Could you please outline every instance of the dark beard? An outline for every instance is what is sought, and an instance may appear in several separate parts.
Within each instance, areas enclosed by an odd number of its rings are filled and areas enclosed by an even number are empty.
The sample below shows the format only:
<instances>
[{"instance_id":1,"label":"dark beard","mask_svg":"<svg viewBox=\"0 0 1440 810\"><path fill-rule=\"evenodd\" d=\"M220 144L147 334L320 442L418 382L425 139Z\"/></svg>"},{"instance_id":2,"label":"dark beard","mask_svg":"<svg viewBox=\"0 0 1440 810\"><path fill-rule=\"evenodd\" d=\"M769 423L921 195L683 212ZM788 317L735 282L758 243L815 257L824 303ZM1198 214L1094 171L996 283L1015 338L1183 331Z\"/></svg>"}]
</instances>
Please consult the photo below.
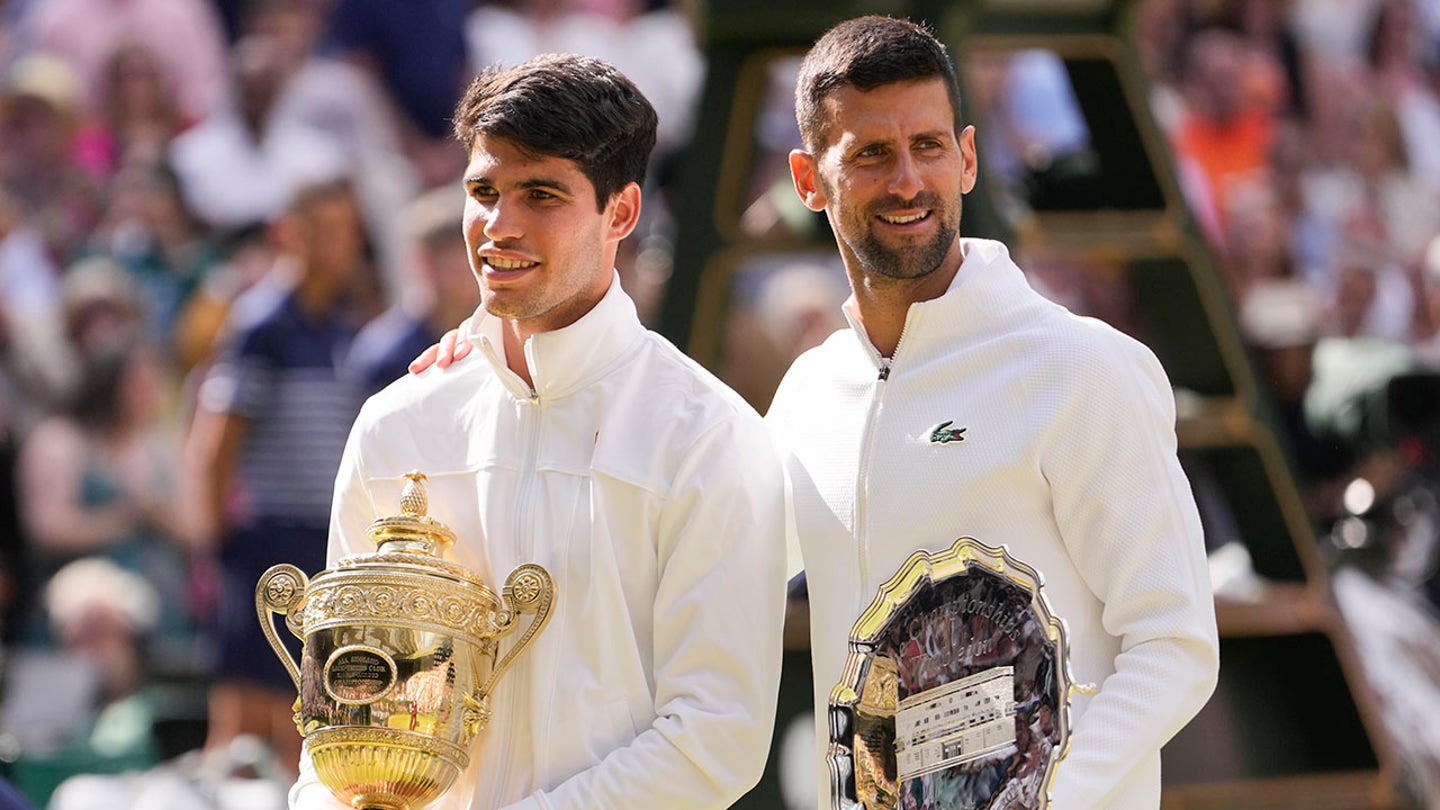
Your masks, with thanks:
<instances>
[{"instance_id":1,"label":"dark beard","mask_svg":"<svg viewBox=\"0 0 1440 810\"><path fill-rule=\"evenodd\" d=\"M929 275L939 268L957 237L959 229L941 221L932 239L927 243L898 250L883 245L873 231L867 231L865 237L851 247L868 272L899 280L920 278ZM940 216L940 210L931 207L931 216Z\"/></svg>"}]
</instances>

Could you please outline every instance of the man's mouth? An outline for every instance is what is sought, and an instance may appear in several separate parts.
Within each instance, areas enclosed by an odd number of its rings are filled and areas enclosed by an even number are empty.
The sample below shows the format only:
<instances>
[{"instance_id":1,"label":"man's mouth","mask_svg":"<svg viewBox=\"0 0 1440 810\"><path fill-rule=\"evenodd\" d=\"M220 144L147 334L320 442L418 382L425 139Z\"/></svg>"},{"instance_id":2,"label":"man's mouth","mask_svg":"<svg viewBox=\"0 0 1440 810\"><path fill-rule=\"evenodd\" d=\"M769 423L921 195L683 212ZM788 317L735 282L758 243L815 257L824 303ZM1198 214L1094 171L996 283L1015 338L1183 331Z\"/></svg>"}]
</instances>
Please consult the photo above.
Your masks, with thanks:
<instances>
[{"instance_id":1,"label":"man's mouth","mask_svg":"<svg viewBox=\"0 0 1440 810\"><path fill-rule=\"evenodd\" d=\"M930 209L916 213L910 214L881 214L877 217L888 224L897 225L905 225L921 221L927 219L931 214Z\"/></svg>"},{"instance_id":2,"label":"man's mouth","mask_svg":"<svg viewBox=\"0 0 1440 810\"><path fill-rule=\"evenodd\" d=\"M524 270L537 266L540 262L504 258L495 256L485 258L485 263L495 270L504 271Z\"/></svg>"}]
</instances>

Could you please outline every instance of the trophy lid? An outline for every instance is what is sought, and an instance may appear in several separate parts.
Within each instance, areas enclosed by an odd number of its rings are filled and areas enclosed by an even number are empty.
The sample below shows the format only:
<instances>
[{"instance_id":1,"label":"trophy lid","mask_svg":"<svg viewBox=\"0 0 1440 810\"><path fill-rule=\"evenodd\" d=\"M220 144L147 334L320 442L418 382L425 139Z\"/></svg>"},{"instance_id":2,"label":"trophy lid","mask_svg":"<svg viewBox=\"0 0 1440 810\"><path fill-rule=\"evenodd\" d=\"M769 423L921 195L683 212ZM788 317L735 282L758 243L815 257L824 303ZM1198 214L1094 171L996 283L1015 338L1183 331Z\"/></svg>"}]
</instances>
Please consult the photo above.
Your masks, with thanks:
<instances>
[{"instance_id":1,"label":"trophy lid","mask_svg":"<svg viewBox=\"0 0 1440 810\"><path fill-rule=\"evenodd\" d=\"M406 551L440 557L457 539L455 533L442 523L427 515L428 507L428 497L423 483L428 477L416 470L404 475L408 480L401 497L401 514L377 519L371 523L367 533L381 551Z\"/></svg>"}]
</instances>

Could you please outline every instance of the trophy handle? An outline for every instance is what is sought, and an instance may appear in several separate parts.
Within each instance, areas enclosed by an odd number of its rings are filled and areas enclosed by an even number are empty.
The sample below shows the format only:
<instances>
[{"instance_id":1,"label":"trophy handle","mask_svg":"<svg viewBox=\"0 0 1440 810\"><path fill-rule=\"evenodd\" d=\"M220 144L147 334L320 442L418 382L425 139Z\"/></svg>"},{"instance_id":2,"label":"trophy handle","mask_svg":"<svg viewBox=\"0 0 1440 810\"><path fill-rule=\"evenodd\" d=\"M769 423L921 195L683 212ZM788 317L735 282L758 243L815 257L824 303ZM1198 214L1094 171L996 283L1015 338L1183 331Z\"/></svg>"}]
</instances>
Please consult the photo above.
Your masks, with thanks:
<instances>
[{"instance_id":1,"label":"trophy handle","mask_svg":"<svg viewBox=\"0 0 1440 810\"><path fill-rule=\"evenodd\" d=\"M308 576L293 564L278 564L268 569L257 583L255 596L257 615L266 638L293 680L298 693L300 689L300 674L299 667L281 641L275 630L271 614L290 615L303 601L308 584ZM287 627L299 637L294 624L287 619Z\"/></svg>"},{"instance_id":2,"label":"trophy handle","mask_svg":"<svg viewBox=\"0 0 1440 810\"><path fill-rule=\"evenodd\" d=\"M514 569L509 575L503 588L503 597L511 614L530 613L535 614L525 631L494 667L490 676L478 692L478 697L481 701L490 694L495 684L517 657L548 622L555 594L553 578L544 567L533 563L526 563Z\"/></svg>"}]
</instances>

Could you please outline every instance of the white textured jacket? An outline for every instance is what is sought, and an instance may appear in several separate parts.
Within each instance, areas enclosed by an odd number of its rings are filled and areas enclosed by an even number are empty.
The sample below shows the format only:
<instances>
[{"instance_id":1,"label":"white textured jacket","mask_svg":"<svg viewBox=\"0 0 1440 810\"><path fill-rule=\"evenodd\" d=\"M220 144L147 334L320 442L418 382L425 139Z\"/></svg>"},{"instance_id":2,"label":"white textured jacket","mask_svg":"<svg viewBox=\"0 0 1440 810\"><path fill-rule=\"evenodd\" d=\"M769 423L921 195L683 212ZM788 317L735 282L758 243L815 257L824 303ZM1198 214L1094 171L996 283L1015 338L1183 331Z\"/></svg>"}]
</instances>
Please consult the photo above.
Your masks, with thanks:
<instances>
[{"instance_id":1,"label":"white textured jacket","mask_svg":"<svg viewBox=\"0 0 1440 810\"><path fill-rule=\"evenodd\" d=\"M481 357L399 380L369 400L355 424L337 480L329 553L331 560L372 549L365 528L378 516L396 514L406 471L426 472L431 515L458 532L457 561L492 574L495 588L518 563L539 562L553 574L558 590L550 624L500 681L490 703L494 715L468 770L435 810L650 808L716 810L727 807L760 778L770 742L779 674L784 600L783 486L780 466L760 417L740 398L662 338L644 329L617 279L597 307L566 329L534 335L525 347L535 392L505 366L498 320L479 314L471 338ZM316 780L307 756L290 800L293 808L340 808Z\"/></svg>"},{"instance_id":2,"label":"white textured jacket","mask_svg":"<svg viewBox=\"0 0 1440 810\"><path fill-rule=\"evenodd\" d=\"M1161 746L1208 700L1217 676L1218 646L1198 513L1175 451L1173 393L1159 364L1145 347L1097 320L1076 317L1032 291L1000 242L965 239L963 264L945 296L911 306L895 356L883 362L857 322L798 359L781 384L766 420L787 449L792 528L807 571L818 717L840 676L851 626L885 582L917 548L940 552L964 535L1010 551L1042 572L1050 604L1069 626L1075 680L1101 685L1095 697L1077 695L1072 707L1072 749L1055 776L1054 806L1063 810L1159 807ZM821 807L830 808L822 761Z\"/></svg>"}]
</instances>

